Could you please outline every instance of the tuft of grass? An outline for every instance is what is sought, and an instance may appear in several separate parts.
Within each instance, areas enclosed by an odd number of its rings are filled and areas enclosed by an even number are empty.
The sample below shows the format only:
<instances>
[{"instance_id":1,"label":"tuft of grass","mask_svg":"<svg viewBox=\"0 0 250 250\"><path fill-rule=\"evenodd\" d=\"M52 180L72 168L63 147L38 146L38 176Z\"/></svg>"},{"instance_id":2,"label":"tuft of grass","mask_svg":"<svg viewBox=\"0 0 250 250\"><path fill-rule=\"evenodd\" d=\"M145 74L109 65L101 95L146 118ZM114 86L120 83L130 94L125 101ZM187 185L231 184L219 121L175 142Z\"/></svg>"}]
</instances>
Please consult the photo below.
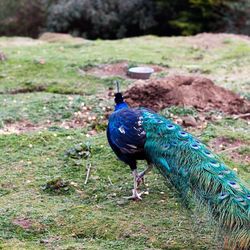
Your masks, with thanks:
<instances>
[{"instance_id":1,"label":"tuft of grass","mask_svg":"<svg viewBox=\"0 0 250 250\"><path fill-rule=\"evenodd\" d=\"M186 107L172 106L170 107L165 109L160 112L165 116L170 116L170 113L174 115L180 116L184 116L189 115L196 116L197 114L197 112L195 108L188 107L188 108Z\"/></svg>"}]
</instances>

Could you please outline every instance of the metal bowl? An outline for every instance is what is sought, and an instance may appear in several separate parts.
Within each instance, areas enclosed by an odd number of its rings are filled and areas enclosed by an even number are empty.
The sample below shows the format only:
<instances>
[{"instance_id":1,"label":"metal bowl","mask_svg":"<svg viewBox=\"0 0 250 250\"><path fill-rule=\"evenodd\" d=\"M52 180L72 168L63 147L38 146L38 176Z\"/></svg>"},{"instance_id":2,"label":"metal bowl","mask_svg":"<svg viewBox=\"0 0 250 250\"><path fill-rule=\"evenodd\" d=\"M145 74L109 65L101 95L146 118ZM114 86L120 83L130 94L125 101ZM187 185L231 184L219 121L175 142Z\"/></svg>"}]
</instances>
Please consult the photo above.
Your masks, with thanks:
<instances>
[{"instance_id":1,"label":"metal bowl","mask_svg":"<svg viewBox=\"0 0 250 250\"><path fill-rule=\"evenodd\" d=\"M129 68L127 72L127 75L132 78L137 79L146 79L150 78L151 74L155 71L152 68L148 67L132 67L134 68Z\"/></svg>"}]
</instances>

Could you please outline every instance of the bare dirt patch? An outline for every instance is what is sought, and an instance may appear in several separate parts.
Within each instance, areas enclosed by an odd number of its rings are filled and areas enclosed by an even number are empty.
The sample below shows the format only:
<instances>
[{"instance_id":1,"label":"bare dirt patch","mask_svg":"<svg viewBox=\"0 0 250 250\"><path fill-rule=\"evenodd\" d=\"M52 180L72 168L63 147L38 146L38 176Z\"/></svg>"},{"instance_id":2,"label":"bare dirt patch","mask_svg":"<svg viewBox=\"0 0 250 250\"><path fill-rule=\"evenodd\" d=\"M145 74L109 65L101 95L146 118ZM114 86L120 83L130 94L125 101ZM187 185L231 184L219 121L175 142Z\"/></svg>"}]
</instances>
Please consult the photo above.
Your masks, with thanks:
<instances>
[{"instance_id":1,"label":"bare dirt patch","mask_svg":"<svg viewBox=\"0 0 250 250\"><path fill-rule=\"evenodd\" d=\"M108 64L104 64L85 70L86 73L89 74L99 77L103 78L107 77L118 76L124 78L129 79L129 75L128 77L127 72L129 66L128 62L117 62L119 63ZM145 65L143 64L138 66L145 66L153 68L155 73L157 73L162 72L167 70L167 68L165 67L160 66L156 65Z\"/></svg>"},{"instance_id":2,"label":"bare dirt patch","mask_svg":"<svg viewBox=\"0 0 250 250\"><path fill-rule=\"evenodd\" d=\"M0 91L0 94L7 94L5 93L12 94L27 93L38 92L42 92L46 90L46 87L41 85L37 85L39 86L35 86L31 88L24 88L26 87L22 88L14 89L9 91L3 92L5 91Z\"/></svg>"},{"instance_id":3,"label":"bare dirt patch","mask_svg":"<svg viewBox=\"0 0 250 250\"><path fill-rule=\"evenodd\" d=\"M53 43L59 42L64 43L75 43L80 44L84 43L89 40L87 40L79 37L74 37L69 34L60 33L46 32L39 37L39 40L46 42Z\"/></svg>"},{"instance_id":4,"label":"bare dirt patch","mask_svg":"<svg viewBox=\"0 0 250 250\"><path fill-rule=\"evenodd\" d=\"M210 49L217 48L223 46L225 46L225 44L230 42L230 40L239 40L243 41L248 42L250 43L250 37L245 35L228 34L222 33L201 33L194 36L184 37L184 41L196 47L203 49Z\"/></svg>"},{"instance_id":5,"label":"bare dirt patch","mask_svg":"<svg viewBox=\"0 0 250 250\"><path fill-rule=\"evenodd\" d=\"M250 146L250 144L239 139L235 140L223 137L218 137L210 142L210 145L213 150L217 153L228 153L228 154L232 160L243 162L247 163L248 161L250 164L250 156L247 154L243 154L239 152L240 149Z\"/></svg>"},{"instance_id":6,"label":"bare dirt patch","mask_svg":"<svg viewBox=\"0 0 250 250\"><path fill-rule=\"evenodd\" d=\"M0 46L6 47L15 46L29 46L40 45L44 43L43 41L38 41L40 40L24 37L5 37L5 38L0 40Z\"/></svg>"},{"instance_id":7,"label":"bare dirt patch","mask_svg":"<svg viewBox=\"0 0 250 250\"><path fill-rule=\"evenodd\" d=\"M250 113L250 101L242 98L238 95L230 91L216 85L210 80L206 78L198 76L186 76L179 75L175 76L172 76L160 79L150 79L145 81L141 80L136 81L124 94L127 102L132 106L143 106L158 111L173 105L187 107L193 107L200 111L219 110L225 113L232 114L241 114Z\"/></svg>"},{"instance_id":8,"label":"bare dirt patch","mask_svg":"<svg viewBox=\"0 0 250 250\"><path fill-rule=\"evenodd\" d=\"M46 127L45 123L44 125L32 124L31 122L27 121L20 121L18 122L6 124L3 128L0 129L0 135L3 134L20 134L26 132L32 132L44 129L46 128Z\"/></svg>"},{"instance_id":9,"label":"bare dirt patch","mask_svg":"<svg viewBox=\"0 0 250 250\"><path fill-rule=\"evenodd\" d=\"M96 113L96 111L92 109L93 108L89 106L85 106L79 111L74 113L72 118L61 122L53 122L49 120L35 124L29 121L25 120L20 121L12 123L6 123L3 128L0 128L0 135L3 134L5 135L10 134L19 134L40 131L49 129L53 127L57 127L67 129L87 128L88 132L87 133L89 136L97 134L98 130L103 130L107 124L107 119L112 108L108 106L102 106L102 115Z\"/></svg>"},{"instance_id":10,"label":"bare dirt patch","mask_svg":"<svg viewBox=\"0 0 250 250\"><path fill-rule=\"evenodd\" d=\"M12 223L15 225L19 226L24 229L30 229L33 225L33 223L30 219L26 218L17 218L15 219L14 219Z\"/></svg>"},{"instance_id":11,"label":"bare dirt patch","mask_svg":"<svg viewBox=\"0 0 250 250\"><path fill-rule=\"evenodd\" d=\"M60 123L51 123L50 121L41 123L39 124L35 124L28 121L17 121L19 122L5 124L3 128L0 129L0 134L6 135L11 134L19 134L33 132L46 130L52 127L58 127L67 129L76 128L81 128L85 127L91 122L92 118L90 115L90 120L84 120L82 116L82 114L77 114L72 120L64 121Z\"/></svg>"}]
</instances>

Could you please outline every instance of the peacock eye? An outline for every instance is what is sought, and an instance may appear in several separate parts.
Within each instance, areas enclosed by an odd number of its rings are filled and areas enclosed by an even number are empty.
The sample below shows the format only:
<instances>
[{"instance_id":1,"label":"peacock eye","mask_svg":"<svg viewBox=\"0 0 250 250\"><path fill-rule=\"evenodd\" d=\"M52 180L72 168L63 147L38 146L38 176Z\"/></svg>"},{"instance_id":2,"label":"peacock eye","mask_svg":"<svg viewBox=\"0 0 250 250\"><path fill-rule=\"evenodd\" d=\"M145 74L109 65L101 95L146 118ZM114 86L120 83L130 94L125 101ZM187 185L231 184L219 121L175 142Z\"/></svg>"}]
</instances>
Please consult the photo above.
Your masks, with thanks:
<instances>
[{"instance_id":1,"label":"peacock eye","mask_svg":"<svg viewBox=\"0 0 250 250\"><path fill-rule=\"evenodd\" d=\"M196 144L191 144L191 147L194 149L198 149L200 147Z\"/></svg>"},{"instance_id":2,"label":"peacock eye","mask_svg":"<svg viewBox=\"0 0 250 250\"><path fill-rule=\"evenodd\" d=\"M168 128L166 129L173 130L175 127L173 125L170 124L166 126Z\"/></svg>"},{"instance_id":3,"label":"peacock eye","mask_svg":"<svg viewBox=\"0 0 250 250\"><path fill-rule=\"evenodd\" d=\"M219 167L220 165L220 163L214 160L212 160L211 162L210 160L210 165L214 167Z\"/></svg>"},{"instance_id":4,"label":"peacock eye","mask_svg":"<svg viewBox=\"0 0 250 250\"><path fill-rule=\"evenodd\" d=\"M228 181L228 184L233 188L237 190L242 190L241 186L236 182L234 181Z\"/></svg>"},{"instance_id":5,"label":"peacock eye","mask_svg":"<svg viewBox=\"0 0 250 250\"><path fill-rule=\"evenodd\" d=\"M241 202L245 200L241 197L236 197L235 200Z\"/></svg>"},{"instance_id":6,"label":"peacock eye","mask_svg":"<svg viewBox=\"0 0 250 250\"><path fill-rule=\"evenodd\" d=\"M189 134L183 131L180 131L179 134L181 137L187 137L188 135Z\"/></svg>"},{"instance_id":7,"label":"peacock eye","mask_svg":"<svg viewBox=\"0 0 250 250\"><path fill-rule=\"evenodd\" d=\"M201 145L201 142L197 140L195 140L196 144Z\"/></svg>"},{"instance_id":8,"label":"peacock eye","mask_svg":"<svg viewBox=\"0 0 250 250\"><path fill-rule=\"evenodd\" d=\"M222 193L219 195L219 199L223 200L224 199L229 196L228 195L227 193Z\"/></svg>"},{"instance_id":9,"label":"peacock eye","mask_svg":"<svg viewBox=\"0 0 250 250\"><path fill-rule=\"evenodd\" d=\"M249 201L250 199L250 195L247 195L246 199L247 198Z\"/></svg>"},{"instance_id":10,"label":"peacock eye","mask_svg":"<svg viewBox=\"0 0 250 250\"><path fill-rule=\"evenodd\" d=\"M163 123L163 121L159 119L157 119L156 122L159 123Z\"/></svg>"},{"instance_id":11,"label":"peacock eye","mask_svg":"<svg viewBox=\"0 0 250 250\"><path fill-rule=\"evenodd\" d=\"M211 158L215 157L214 156L210 151L206 150L205 149L204 154Z\"/></svg>"},{"instance_id":12,"label":"peacock eye","mask_svg":"<svg viewBox=\"0 0 250 250\"><path fill-rule=\"evenodd\" d=\"M241 203L241 205L247 205L246 201L241 197L236 197L235 199L236 201Z\"/></svg>"}]
</instances>

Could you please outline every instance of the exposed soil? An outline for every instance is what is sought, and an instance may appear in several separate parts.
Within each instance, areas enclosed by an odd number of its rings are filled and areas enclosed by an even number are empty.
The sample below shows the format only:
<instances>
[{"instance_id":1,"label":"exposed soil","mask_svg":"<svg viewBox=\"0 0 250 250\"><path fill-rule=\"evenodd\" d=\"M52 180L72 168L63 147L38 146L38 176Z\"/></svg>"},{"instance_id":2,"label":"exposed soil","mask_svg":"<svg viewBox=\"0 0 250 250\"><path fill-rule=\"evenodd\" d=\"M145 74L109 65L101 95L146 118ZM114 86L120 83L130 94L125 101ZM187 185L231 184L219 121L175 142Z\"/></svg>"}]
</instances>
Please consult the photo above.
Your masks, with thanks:
<instances>
[{"instance_id":1,"label":"exposed soil","mask_svg":"<svg viewBox=\"0 0 250 250\"><path fill-rule=\"evenodd\" d=\"M250 43L250 37L246 35L229 34L223 33L201 33L194 36L188 36L183 38L185 42L189 43L195 47L197 47L203 49L211 49L220 47L225 45L225 44L230 42L230 40L238 40L245 41Z\"/></svg>"},{"instance_id":2,"label":"exposed soil","mask_svg":"<svg viewBox=\"0 0 250 250\"><path fill-rule=\"evenodd\" d=\"M19 226L24 229L30 229L32 227L33 223L30 219L26 218L17 218L15 219L11 222L15 225Z\"/></svg>"},{"instance_id":3,"label":"exposed soil","mask_svg":"<svg viewBox=\"0 0 250 250\"><path fill-rule=\"evenodd\" d=\"M67 129L74 128L83 128L87 126L88 125L90 125L93 118L90 115L89 119L82 119L82 115L78 115L71 120L64 121L60 123L53 123L49 122L36 124L32 123L29 121L21 121L13 123L5 124L5 126L1 129L0 130L0 135L3 134L20 134L30 132L40 131L49 129L51 127L58 127ZM94 131L90 131L91 136L92 135L97 133Z\"/></svg>"},{"instance_id":4,"label":"exposed soil","mask_svg":"<svg viewBox=\"0 0 250 250\"><path fill-rule=\"evenodd\" d=\"M89 40L87 40L79 37L74 37L69 34L60 33L46 32L39 37L39 40L46 42L53 43L61 42L70 43L68 42L80 44L84 43Z\"/></svg>"},{"instance_id":5,"label":"exposed soil","mask_svg":"<svg viewBox=\"0 0 250 250\"><path fill-rule=\"evenodd\" d=\"M46 87L41 85L37 85L39 86L35 86L31 88L27 88L27 87L15 89L8 91L0 91L0 94L13 94L26 93L41 92L45 91L46 89Z\"/></svg>"},{"instance_id":6,"label":"exposed soil","mask_svg":"<svg viewBox=\"0 0 250 250\"><path fill-rule=\"evenodd\" d=\"M238 139L237 140L233 140L223 137L219 137L214 140L213 139L210 143L211 148L217 153L220 153L227 152L227 155L230 156L231 159L234 160L247 163L247 162L250 163L250 156L247 154L243 154L239 152L239 149L249 146L249 143L243 141Z\"/></svg>"},{"instance_id":7,"label":"exposed soil","mask_svg":"<svg viewBox=\"0 0 250 250\"><path fill-rule=\"evenodd\" d=\"M39 124L35 124L29 121L25 120L20 121L12 123L5 124L3 128L0 128L0 134L19 134L44 130L48 129L52 127L58 127L67 129L71 129L84 128L88 127L87 135L93 135L97 134L97 130L102 129L107 125L107 119L111 109L111 107L107 107L103 106L102 111L103 109L103 116L98 116L93 110L92 112L92 107L84 107L79 111L74 113L72 119L59 122L50 122L52 121L40 122Z\"/></svg>"},{"instance_id":8,"label":"exposed soil","mask_svg":"<svg viewBox=\"0 0 250 250\"><path fill-rule=\"evenodd\" d=\"M161 110L172 105L188 107L193 107L200 111L218 110L230 114L241 114L250 113L250 101L242 98L238 95L230 91L216 85L209 79L199 76L187 76L177 75L159 79L150 79L145 81L141 80L136 81L125 93L124 96L129 104L134 107L141 106L147 107L157 111Z\"/></svg>"},{"instance_id":9,"label":"exposed soil","mask_svg":"<svg viewBox=\"0 0 250 250\"><path fill-rule=\"evenodd\" d=\"M3 134L19 134L27 132L32 132L41 130L47 127L45 126L47 125L35 124L30 123L32 122L26 121L20 121L20 122L5 124L7 125L3 126L5 127L0 129L0 135Z\"/></svg>"},{"instance_id":10,"label":"exposed soil","mask_svg":"<svg viewBox=\"0 0 250 250\"><path fill-rule=\"evenodd\" d=\"M26 37L6 37L5 39L1 40L0 41L0 46L4 46L2 47L9 46L19 46L17 47L26 46L30 46L39 45L43 44L43 41L39 41L39 40Z\"/></svg>"},{"instance_id":11,"label":"exposed soil","mask_svg":"<svg viewBox=\"0 0 250 250\"><path fill-rule=\"evenodd\" d=\"M117 62L119 63L107 64L103 64L96 67L93 67L84 71L88 74L89 74L102 78L115 76L119 76L123 78L129 78L128 74L127 76L127 71L129 66L128 62ZM155 73L159 73L160 72L168 70L166 69L168 68L156 65L143 65L137 65L139 66L145 66L153 68Z\"/></svg>"}]
</instances>

